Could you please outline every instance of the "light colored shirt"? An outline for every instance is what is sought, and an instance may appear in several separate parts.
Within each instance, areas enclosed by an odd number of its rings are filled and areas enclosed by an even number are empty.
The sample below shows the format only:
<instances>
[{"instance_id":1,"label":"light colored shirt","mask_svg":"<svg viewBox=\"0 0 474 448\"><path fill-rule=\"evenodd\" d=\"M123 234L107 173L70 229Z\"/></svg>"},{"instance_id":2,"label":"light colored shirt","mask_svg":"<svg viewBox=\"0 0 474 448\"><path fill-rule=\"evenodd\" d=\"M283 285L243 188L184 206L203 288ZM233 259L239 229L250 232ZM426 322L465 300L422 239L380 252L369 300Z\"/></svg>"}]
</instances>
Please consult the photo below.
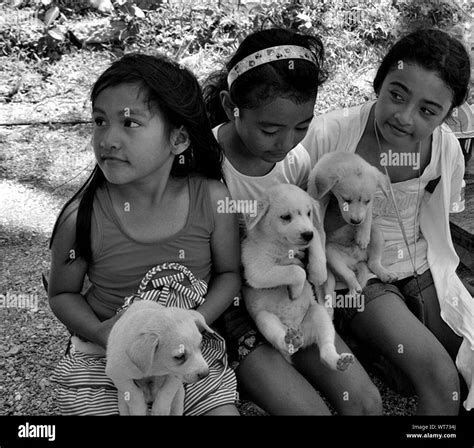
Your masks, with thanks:
<instances>
[{"instance_id":1,"label":"light colored shirt","mask_svg":"<svg viewBox=\"0 0 474 448\"><path fill-rule=\"evenodd\" d=\"M456 334L464 338L456 359L456 365L463 376L469 388L469 394L463 405L468 410L474 407L474 300L457 275L456 271L459 261L452 242L449 221L449 213L462 212L465 208L463 193L464 183L464 158L458 140L447 125L443 124L433 131L431 160L422 176L423 195L421 199L419 215L419 230L425 242L418 247L417 251L423 248L432 275L440 305L442 318ZM300 145L307 149L313 166L324 153L335 151L354 152L365 129L373 102L369 102L360 106L331 112L314 118L306 136ZM384 233L389 242L387 248L394 244L401 244L398 227L398 220L393 219L392 212L381 203L376 206L376 212L385 214L381 222L385 226ZM399 200L409 206L413 203L413 182L408 181L394 184ZM432 194L423 189L428 178L437 178L440 174L440 180ZM412 218L407 211L405 218L407 232Z\"/></svg>"},{"instance_id":2,"label":"light colored shirt","mask_svg":"<svg viewBox=\"0 0 474 448\"><path fill-rule=\"evenodd\" d=\"M415 266L417 274L421 274L429 268L427 258L427 243L421 232L419 223L420 215L420 207L424 194L424 190L434 173L427 167L421 177L421 181L417 178L393 184L392 187L394 196L408 243L408 249L402 234L395 207L391 198L389 199L379 191L375 195L373 205L373 221L383 233L385 245L381 264L391 271L397 273L399 280L414 275L413 263ZM415 220L415 211L418 212Z\"/></svg>"},{"instance_id":3,"label":"light colored shirt","mask_svg":"<svg viewBox=\"0 0 474 448\"><path fill-rule=\"evenodd\" d=\"M263 176L250 176L243 174L234 167L228 159L224 156L223 167L223 171L226 184L233 200L255 200L261 197L267 189L273 186L281 184L292 184L306 190L308 178L310 170L310 159L306 150L302 146L297 146L289 152L285 158L281 161L276 163L272 170ZM242 231L244 223L243 215L239 212L239 223ZM213 130L214 135L218 141L218 131L222 124L217 126Z\"/></svg>"}]
</instances>

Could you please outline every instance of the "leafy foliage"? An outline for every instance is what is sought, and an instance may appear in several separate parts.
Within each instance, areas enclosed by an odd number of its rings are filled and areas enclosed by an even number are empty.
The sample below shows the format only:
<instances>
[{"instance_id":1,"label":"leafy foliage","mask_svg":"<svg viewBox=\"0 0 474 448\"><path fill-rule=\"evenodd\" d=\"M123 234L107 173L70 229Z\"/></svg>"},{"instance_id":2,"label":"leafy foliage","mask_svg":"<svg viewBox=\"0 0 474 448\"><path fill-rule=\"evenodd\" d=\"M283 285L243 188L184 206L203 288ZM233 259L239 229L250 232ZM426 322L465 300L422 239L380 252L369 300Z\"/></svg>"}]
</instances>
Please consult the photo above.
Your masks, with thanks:
<instances>
[{"instance_id":1,"label":"leafy foliage","mask_svg":"<svg viewBox=\"0 0 474 448\"><path fill-rule=\"evenodd\" d=\"M468 23L472 20L472 16L468 11L463 9L459 4L451 0L443 0L434 2L430 0L420 0L416 2L409 0L400 0L395 3L395 8L399 11L404 27L404 31L408 32L418 28L436 27L442 29L449 30L464 23ZM464 6L467 6L465 2Z\"/></svg>"},{"instance_id":2,"label":"leafy foliage","mask_svg":"<svg viewBox=\"0 0 474 448\"><path fill-rule=\"evenodd\" d=\"M219 1L215 6L204 0L171 4L147 0L115 0L112 11L105 13L92 9L87 1L53 0L16 0L9 6L0 7L3 25L0 32L0 54L7 55L17 53L22 58L58 58L63 54L85 46L98 45L110 49L117 47L125 51L132 49L158 49L179 58L209 47L230 52L246 34L254 30L274 26L281 26L310 33L317 33L332 46L328 46L330 64L337 63L343 53L352 57L356 63L364 58L366 48L371 46L376 53L387 47L400 33L421 26L433 26L445 29L456 27L468 22L470 16L452 1L442 0L435 2L424 0L417 2L406 0L387 2L361 3L354 0L339 0L320 2L281 1L268 4L250 3L235 7L228 1ZM103 33L102 39L79 38L74 31L75 22L105 16L108 20L109 33ZM89 33L93 34L96 30L91 29Z\"/></svg>"}]
</instances>

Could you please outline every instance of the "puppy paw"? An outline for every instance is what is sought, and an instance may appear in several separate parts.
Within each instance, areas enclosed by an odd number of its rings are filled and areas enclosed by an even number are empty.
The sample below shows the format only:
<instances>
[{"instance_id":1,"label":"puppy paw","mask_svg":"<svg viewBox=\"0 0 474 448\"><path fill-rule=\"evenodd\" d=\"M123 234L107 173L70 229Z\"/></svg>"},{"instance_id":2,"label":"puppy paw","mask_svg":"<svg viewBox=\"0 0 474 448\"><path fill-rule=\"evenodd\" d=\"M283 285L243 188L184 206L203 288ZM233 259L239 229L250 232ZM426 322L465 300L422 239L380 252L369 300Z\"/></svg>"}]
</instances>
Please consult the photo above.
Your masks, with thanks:
<instances>
[{"instance_id":1,"label":"puppy paw","mask_svg":"<svg viewBox=\"0 0 474 448\"><path fill-rule=\"evenodd\" d=\"M287 348L288 354L293 355L297 351L303 346L303 335L300 329L296 330L292 328L288 328L284 340Z\"/></svg>"},{"instance_id":2,"label":"puppy paw","mask_svg":"<svg viewBox=\"0 0 474 448\"><path fill-rule=\"evenodd\" d=\"M324 284L327 280L327 269L325 265L321 265L316 268L312 265L310 264L308 267L308 279L310 283L316 286L320 286Z\"/></svg>"},{"instance_id":3,"label":"puppy paw","mask_svg":"<svg viewBox=\"0 0 474 448\"><path fill-rule=\"evenodd\" d=\"M347 295L355 297L361 294L362 292L362 288L359 283L356 285L352 286L349 291L349 294Z\"/></svg>"},{"instance_id":4,"label":"puppy paw","mask_svg":"<svg viewBox=\"0 0 474 448\"><path fill-rule=\"evenodd\" d=\"M357 235L355 239L356 243L360 248L364 250L367 249L368 246L370 242L370 235L371 234L367 235L361 234L363 235Z\"/></svg>"},{"instance_id":5,"label":"puppy paw","mask_svg":"<svg viewBox=\"0 0 474 448\"><path fill-rule=\"evenodd\" d=\"M397 280L398 280L398 275L395 273L388 271L386 271L383 275L379 277L380 279L381 280L386 283L391 283Z\"/></svg>"},{"instance_id":6,"label":"puppy paw","mask_svg":"<svg viewBox=\"0 0 474 448\"><path fill-rule=\"evenodd\" d=\"M342 353L339 358L336 365L337 370L341 371L345 371L350 365L354 363L354 357L352 354L348 353Z\"/></svg>"}]
</instances>

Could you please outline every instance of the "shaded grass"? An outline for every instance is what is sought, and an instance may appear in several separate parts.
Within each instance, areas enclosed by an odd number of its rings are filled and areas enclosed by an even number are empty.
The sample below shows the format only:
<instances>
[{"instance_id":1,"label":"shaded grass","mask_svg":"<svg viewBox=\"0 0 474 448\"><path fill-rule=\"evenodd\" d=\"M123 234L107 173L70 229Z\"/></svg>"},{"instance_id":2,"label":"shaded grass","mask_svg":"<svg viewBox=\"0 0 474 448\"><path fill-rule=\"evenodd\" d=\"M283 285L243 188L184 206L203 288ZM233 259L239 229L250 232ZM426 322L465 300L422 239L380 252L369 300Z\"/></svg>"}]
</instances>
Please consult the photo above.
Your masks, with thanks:
<instances>
[{"instance_id":1,"label":"shaded grass","mask_svg":"<svg viewBox=\"0 0 474 448\"><path fill-rule=\"evenodd\" d=\"M4 149L0 151L1 173L4 179L28 185L62 199L72 194L84 181L94 165L95 161L92 150L89 146L91 127L87 125L65 126L54 125L50 126L28 126L20 128L0 128L0 146Z\"/></svg>"}]
</instances>

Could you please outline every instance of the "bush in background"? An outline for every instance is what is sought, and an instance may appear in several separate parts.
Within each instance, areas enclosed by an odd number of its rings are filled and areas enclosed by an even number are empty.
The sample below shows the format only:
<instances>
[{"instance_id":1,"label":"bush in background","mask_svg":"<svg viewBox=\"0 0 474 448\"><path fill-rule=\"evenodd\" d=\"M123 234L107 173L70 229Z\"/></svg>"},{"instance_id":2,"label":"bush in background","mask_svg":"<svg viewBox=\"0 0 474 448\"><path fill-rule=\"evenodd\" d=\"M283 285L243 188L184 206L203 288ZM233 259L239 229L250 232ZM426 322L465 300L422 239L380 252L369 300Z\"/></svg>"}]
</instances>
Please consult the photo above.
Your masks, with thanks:
<instances>
[{"instance_id":1,"label":"bush in background","mask_svg":"<svg viewBox=\"0 0 474 448\"><path fill-rule=\"evenodd\" d=\"M108 13L100 12L90 7L88 0L73 1L69 0L13 0L11 5L0 6L0 56L14 56L19 60L30 60L53 63L66 54L86 49L112 52L117 56L129 51L162 52L188 65L201 80L212 70L223 64L245 36L255 30L276 26L281 26L320 36L325 46L331 90L322 89L320 97L321 112L335 106L345 107L371 98L373 71L391 44L402 34L421 27L435 27L451 32L467 43L472 7L464 2L462 7L452 0L392 0L354 0L312 1L296 0L263 4L256 2L243 4L237 7L231 1L188 0L171 4L148 0L117 0L113 2L114 9Z\"/></svg>"},{"instance_id":2,"label":"bush in background","mask_svg":"<svg viewBox=\"0 0 474 448\"><path fill-rule=\"evenodd\" d=\"M340 57L340 51L344 51L346 56L362 52L364 47L386 47L401 33L420 27L436 27L447 30L462 26L470 21L469 11L463 9L452 0L400 0L396 1L380 0L371 2L367 0L300 1L294 0L287 2L281 1L265 4L255 2L243 4L237 7L230 1L186 0L169 4L150 0L118 0L114 2L114 10L107 15L92 9L86 0L75 1L65 0L13 0L11 5L0 6L0 53L7 55L17 52L23 57L32 57L33 50L38 58L47 57L47 45L54 46L52 42L40 43L47 36L63 45L57 45L56 51L67 51L92 41L109 47L117 46L123 49L159 47L175 57L187 56L207 47L215 47L219 50L233 48L243 36L254 30L274 26L282 26L311 33L318 33L332 43L340 39L340 44L329 50L334 52L331 56ZM104 27L119 28L121 33L103 33L103 41L91 39L91 35L74 40L74 30L77 21L92 22L100 18Z\"/></svg>"}]
</instances>

